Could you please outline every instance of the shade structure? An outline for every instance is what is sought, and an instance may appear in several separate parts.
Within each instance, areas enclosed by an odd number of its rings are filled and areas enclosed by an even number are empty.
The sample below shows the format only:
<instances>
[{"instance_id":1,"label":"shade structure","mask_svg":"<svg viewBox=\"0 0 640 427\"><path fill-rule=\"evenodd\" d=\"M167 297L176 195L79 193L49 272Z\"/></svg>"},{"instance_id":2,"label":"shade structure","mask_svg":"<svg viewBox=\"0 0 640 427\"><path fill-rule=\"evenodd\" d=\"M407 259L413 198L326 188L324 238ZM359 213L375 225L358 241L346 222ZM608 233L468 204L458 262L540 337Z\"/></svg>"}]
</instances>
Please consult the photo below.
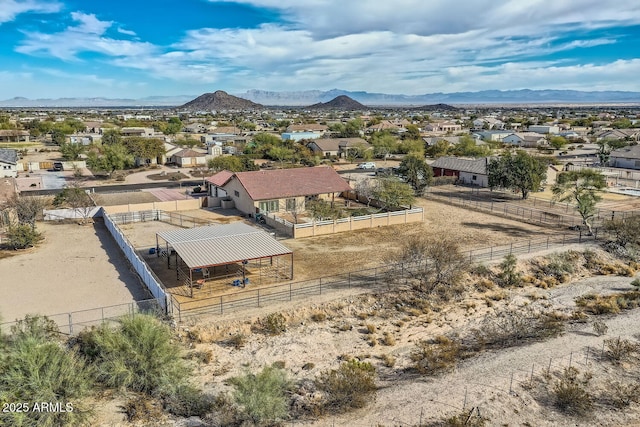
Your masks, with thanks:
<instances>
[{"instance_id":1,"label":"shade structure","mask_svg":"<svg viewBox=\"0 0 640 427\"><path fill-rule=\"evenodd\" d=\"M266 232L242 222L236 222L231 224L215 225L159 232L157 236L166 241L177 253L189 269L228 264L250 260L291 254L293 252Z\"/></svg>"}]
</instances>

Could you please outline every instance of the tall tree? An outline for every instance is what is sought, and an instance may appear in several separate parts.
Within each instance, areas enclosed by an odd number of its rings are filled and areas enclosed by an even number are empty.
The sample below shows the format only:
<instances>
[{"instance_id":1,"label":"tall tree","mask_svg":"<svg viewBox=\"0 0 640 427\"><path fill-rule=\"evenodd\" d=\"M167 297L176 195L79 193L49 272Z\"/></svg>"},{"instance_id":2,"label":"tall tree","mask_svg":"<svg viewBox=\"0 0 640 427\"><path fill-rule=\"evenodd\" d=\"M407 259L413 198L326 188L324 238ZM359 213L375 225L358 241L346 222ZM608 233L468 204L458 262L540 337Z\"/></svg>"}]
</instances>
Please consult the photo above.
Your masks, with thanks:
<instances>
[{"instance_id":1,"label":"tall tree","mask_svg":"<svg viewBox=\"0 0 640 427\"><path fill-rule=\"evenodd\" d=\"M611 139L604 139L595 143L598 145L598 149L597 153L599 161L601 165L606 165L609 160L610 154L613 150L622 148L628 145L628 142L623 140Z\"/></svg>"},{"instance_id":2,"label":"tall tree","mask_svg":"<svg viewBox=\"0 0 640 427\"><path fill-rule=\"evenodd\" d=\"M491 160L487 166L488 179L490 188L494 188L499 187L512 189L521 193L523 199L528 198L530 192L538 190L542 182L546 177L547 163L542 159L530 155L523 151L517 151L515 155L509 152L501 157Z\"/></svg>"},{"instance_id":3,"label":"tall tree","mask_svg":"<svg viewBox=\"0 0 640 427\"><path fill-rule=\"evenodd\" d=\"M552 191L556 200L564 202L572 202L581 216L583 224L587 227L589 233L592 234L592 228L591 219L595 216L597 203L601 200L600 192L603 192L607 185L606 178L601 172L593 169L580 169L582 170L563 172L557 176L556 183L553 187Z\"/></svg>"},{"instance_id":4,"label":"tall tree","mask_svg":"<svg viewBox=\"0 0 640 427\"><path fill-rule=\"evenodd\" d=\"M90 167L97 170L106 171L109 175L110 178L115 171L124 169L133 165L133 157L128 150L123 144L115 144L113 145L103 145L99 152L94 151L90 152L87 160Z\"/></svg>"},{"instance_id":5,"label":"tall tree","mask_svg":"<svg viewBox=\"0 0 640 427\"><path fill-rule=\"evenodd\" d=\"M8 207L13 209L15 211L19 224L31 226L32 230L36 229L35 223L38 215L42 214L42 211L47 204L44 198L37 196L19 196L14 194L7 202Z\"/></svg>"},{"instance_id":6,"label":"tall tree","mask_svg":"<svg viewBox=\"0 0 640 427\"><path fill-rule=\"evenodd\" d=\"M108 129L104 131L102 138L102 144L105 145L112 145L121 143L122 139L120 131L116 129Z\"/></svg>"},{"instance_id":7,"label":"tall tree","mask_svg":"<svg viewBox=\"0 0 640 427\"><path fill-rule=\"evenodd\" d=\"M80 143L70 144L72 143L64 143L60 145L60 151L62 155L65 159L73 161L78 159L85 150L85 146Z\"/></svg>"},{"instance_id":8,"label":"tall tree","mask_svg":"<svg viewBox=\"0 0 640 427\"><path fill-rule=\"evenodd\" d=\"M491 148L487 145L478 145L475 139L467 135L463 135L465 136L460 137L459 141L451 150L452 154L457 156L480 157L485 157L491 155Z\"/></svg>"},{"instance_id":9,"label":"tall tree","mask_svg":"<svg viewBox=\"0 0 640 427\"><path fill-rule=\"evenodd\" d=\"M403 205L411 205L415 200L413 188L408 184L401 181L396 178L379 178L373 194L374 198L382 203L384 208L392 208L399 207Z\"/></svg>"},{"instance_id":10,"label":"tall tree","mask_svg":"<svg viewBox=\"0 0 640 427\"><path fill-rule=\"evenodd\" d=\"M422 157L415 154L408 154L399 165L398 174L409 184L417 194L421 194L424 189L429 185L433 177L433 172L431 168Z\"/></svg>"}]
</instances>

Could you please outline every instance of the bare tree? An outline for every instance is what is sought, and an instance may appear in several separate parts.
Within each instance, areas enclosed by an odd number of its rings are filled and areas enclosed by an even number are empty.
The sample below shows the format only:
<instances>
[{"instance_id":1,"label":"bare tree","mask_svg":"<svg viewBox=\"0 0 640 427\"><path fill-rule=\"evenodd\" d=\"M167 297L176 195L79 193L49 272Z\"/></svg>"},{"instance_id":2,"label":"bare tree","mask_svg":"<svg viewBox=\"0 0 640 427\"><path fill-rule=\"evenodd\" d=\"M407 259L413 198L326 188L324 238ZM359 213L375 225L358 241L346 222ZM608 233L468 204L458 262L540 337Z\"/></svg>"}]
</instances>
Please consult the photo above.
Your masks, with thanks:
<instances>
[{"instance_id":1,"label":"bare tree","mask_svg":"<svg viewBox=\"0 0 640 427\"><path fill-rule=\"evenodd\" d=\"M35 228L35 223L37 218L41 215L44 208L47 204L47 200L39 196L19 196L15 194L8 200L7 206L15 211L19 223L22 224L30 225L33 231Z\"/></svg>"}]
</instances>

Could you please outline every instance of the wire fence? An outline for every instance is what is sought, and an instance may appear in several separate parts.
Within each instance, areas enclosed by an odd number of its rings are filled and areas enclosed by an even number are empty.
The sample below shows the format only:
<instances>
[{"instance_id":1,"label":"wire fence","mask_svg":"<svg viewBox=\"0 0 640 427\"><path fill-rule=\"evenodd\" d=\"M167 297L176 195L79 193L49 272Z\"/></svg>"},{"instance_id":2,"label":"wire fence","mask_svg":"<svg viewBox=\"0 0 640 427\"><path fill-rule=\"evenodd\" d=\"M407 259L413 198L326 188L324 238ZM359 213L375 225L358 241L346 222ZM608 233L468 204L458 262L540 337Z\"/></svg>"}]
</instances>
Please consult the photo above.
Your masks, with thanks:
<instances>
[{"instance_id":1,"label":"wire fence","mask_svg":"<svg viewBox=\"0 0 640 427\"><path fill-rule=\"evenodd\" d=\"M105 322L116 321L123 316L138 313L146 313L163 314L164 310L155 299L148 299L133 302L115 305L99 307L89 309L46 315L51 320L57 324L60 333L68 335L74 335L86 328L94 326L98 326ZM0 324L0 331L7 333L10 329L21 321L17 321L5 322Z\"/></svg>"},{"instance_id":2,"label":"wire fence","mask_svg":"<svg viewBox=\"0 0 640 427\"><path fill-rule=\"evenodd\" d=\"M346 289L359 289L367 291L379 291L392 288L389 283L407 278L421 266L399 264L388 264L366 269L301 281L292 282L250 290L245 290L229 294L184 301L180 301L171 295L171 305L174 317L181 322L188 318L212 314L223 314L251 308L263 307L273 303L289 302L314 295L320 295ZM508 244L477 249L463 252L470 262L484 262L502 259L507 255L525 254L572 244L592 242L598 239L597 231L592 235L586 236L581 232L570 234L548 236Z\"/></svg>"},{"instance_id":3,"label":"wire fence","mask_svg":"<svg viewBox=\"0 0 640 427\"><path fill-rule=\"evenodd\" d=\"M430 187L425 195L429 199L454 205L479 210L525 222L539 225L559 227L578 227L582 225L582 219L573 206L567 203L563 203L537 198L531 195L527 200L516 199L509 193L500 191L476 188L469 188L448 185L437 187ZM592 224L599 227L603 221L611 219L624 219L638 214L638 210L616 211L605 209L598 209L592 219Z\"/></svg>"}]
</instances>

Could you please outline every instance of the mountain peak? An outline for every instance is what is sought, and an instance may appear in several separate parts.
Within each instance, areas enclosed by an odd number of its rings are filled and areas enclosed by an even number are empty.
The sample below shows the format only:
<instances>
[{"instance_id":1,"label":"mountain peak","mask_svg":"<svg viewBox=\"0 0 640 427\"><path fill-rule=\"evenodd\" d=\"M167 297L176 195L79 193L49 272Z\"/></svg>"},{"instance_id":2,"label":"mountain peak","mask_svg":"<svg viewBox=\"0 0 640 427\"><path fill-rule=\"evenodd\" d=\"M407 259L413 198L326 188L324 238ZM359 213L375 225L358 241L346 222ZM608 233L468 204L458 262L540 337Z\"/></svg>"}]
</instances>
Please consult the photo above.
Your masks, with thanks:
<instances>
[{"instance_id":1,"label":"mountain peak","mask_svg":"<svg viewBox=\"0 0 640 427\"><path fill-rule=\"evenodd\" d=\"M206 111L211 110L244 110L261 108L262 106L249 100L231 95L222 90L218 90L212 93L206 93L185 104L180 107L185 109Z\"/></svg>"},{"instance_id":2,"label":"mountain peak","mask_svg":"<svg viewBox=\"0 0 640 427\"><path fill-rule=\"evenodd\" d=\"M330 101L323 103L319 103L312 105L306 108L313 109L328 109L351 110L365 110L368 108L359 102L345 95L339 95Z\"/></svg>"}]
</instances>

